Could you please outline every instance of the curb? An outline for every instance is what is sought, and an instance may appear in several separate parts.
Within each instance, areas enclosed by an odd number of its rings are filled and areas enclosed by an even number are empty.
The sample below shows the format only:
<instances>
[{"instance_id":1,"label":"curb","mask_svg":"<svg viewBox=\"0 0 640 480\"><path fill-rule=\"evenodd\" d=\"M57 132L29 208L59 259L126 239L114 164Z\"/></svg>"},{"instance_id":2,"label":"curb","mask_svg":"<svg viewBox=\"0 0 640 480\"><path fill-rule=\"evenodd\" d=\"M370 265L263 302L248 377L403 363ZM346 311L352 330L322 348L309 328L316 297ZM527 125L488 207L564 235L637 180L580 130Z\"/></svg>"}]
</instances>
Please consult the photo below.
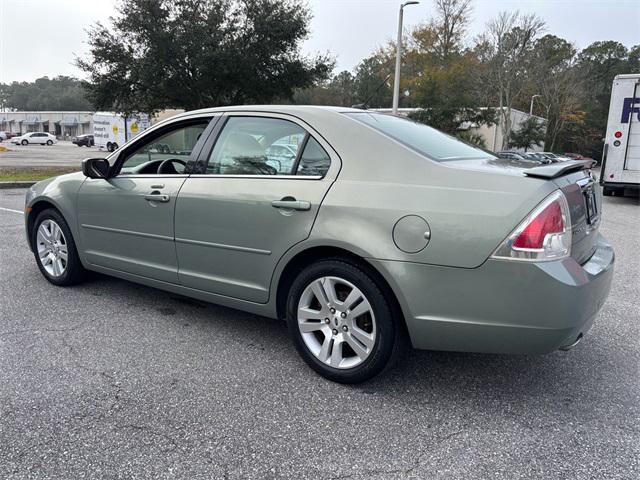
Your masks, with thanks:
<instances>
[{"instance_id":1,"label":"curb","mask_svg":"<svg viewBox=\"0 0 640 480\"><path fill-rule=\"evenodd\" d=\"M38 182L36 181L7 181L5 182L0 182L0 189L25 188L28 188Z\"/></svg>"}]
</instances>

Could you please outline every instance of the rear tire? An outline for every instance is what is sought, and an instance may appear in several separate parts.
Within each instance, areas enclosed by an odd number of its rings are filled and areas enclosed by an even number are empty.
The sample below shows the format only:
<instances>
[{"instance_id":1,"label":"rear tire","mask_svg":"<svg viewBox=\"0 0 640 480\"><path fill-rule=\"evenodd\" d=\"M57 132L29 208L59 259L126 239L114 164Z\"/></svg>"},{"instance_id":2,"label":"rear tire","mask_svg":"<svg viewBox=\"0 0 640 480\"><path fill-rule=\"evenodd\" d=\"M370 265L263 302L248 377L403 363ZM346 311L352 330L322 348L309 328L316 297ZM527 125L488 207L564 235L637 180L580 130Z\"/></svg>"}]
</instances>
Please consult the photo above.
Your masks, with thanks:
<instances>
[{"instance_id":1,"label":"rear tire","mask_svg":"<svg viewBox=\"0 0 640 480\"><path fill-rule=\"evenodd\" d=\"M401 331L401 319L395 317L391 299L387 298L371 276L358 266L339 258L317 261L301 271L291 285L287 303L287 320L289 332L296 349L310 367L325 378L339 383L352 384L366 381L381 373L391 362L399 348Z\"/></svg>"},{"instance_id":2,"label":"rear tire","mask_svg":"<svg viewBox=\"0 0 640 480\"><path fill-rule=\"evenodd\" d=\"M36 219L30 236L36 262L43 276L51 283L58 286L68 286L76 284L83 280L86 272L80 261L72 234L65 220L57 210L50 208L41 212Z\"/></svg>"},{"instance_id":3,"label":"rear tire","mask_svg":"<svg viewBox=\"0 0 640 480\"><path fill-rule=\"evenodd\" d=\"M51 146L53 145L53 141L51 140L47 140L46 144L48 145L46 146Z\"/></svg>"},{"instance_id":4,"label":"rear tire","mask_svg":"<svg viewBox=\"0 0 640 480\"><path fill-rule=\"evenodd\" d=\"M108 152L112 152L114 151L113 144L110 142L108 142L106 146Z\"/></svg>"}]
</instances>

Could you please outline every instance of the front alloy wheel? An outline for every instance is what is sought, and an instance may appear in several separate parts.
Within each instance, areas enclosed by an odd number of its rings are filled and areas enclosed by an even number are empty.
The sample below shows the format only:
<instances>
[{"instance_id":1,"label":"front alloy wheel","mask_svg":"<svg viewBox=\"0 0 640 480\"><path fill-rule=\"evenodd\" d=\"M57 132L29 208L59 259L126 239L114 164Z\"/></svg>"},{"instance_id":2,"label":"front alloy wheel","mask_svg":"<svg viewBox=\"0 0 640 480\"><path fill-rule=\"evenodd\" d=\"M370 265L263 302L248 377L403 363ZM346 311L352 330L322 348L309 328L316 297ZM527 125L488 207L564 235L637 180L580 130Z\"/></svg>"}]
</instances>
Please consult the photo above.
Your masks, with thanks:
<instances>
[{"instance_id":1,"label":"front alloy wheel","mask_svg":"<svg viewBox=\"0 0 640 480\"><path fill-rule=\"evenodd\" d=\"M49 208L38 214L30 234L31 243L37 264L44 277L50 282L59 286L68 286L80 282L84 277L85 272L78 255L72 234L65 220L57 210Z\"/></svg>"},{"instance_id":2,"label":"front alloy wheel","mask_svg":"<svg viewBox=\"0 0 640 480\"><path fill-rule=\"evenodd\" d=\"M64 274L68 261L68 249L66 239L59 225L54 220L48 219L42 222L38 228L36 239L38 256L40 262L45 271L54 278L60 277Z\"/></svg>"}]
</instances>

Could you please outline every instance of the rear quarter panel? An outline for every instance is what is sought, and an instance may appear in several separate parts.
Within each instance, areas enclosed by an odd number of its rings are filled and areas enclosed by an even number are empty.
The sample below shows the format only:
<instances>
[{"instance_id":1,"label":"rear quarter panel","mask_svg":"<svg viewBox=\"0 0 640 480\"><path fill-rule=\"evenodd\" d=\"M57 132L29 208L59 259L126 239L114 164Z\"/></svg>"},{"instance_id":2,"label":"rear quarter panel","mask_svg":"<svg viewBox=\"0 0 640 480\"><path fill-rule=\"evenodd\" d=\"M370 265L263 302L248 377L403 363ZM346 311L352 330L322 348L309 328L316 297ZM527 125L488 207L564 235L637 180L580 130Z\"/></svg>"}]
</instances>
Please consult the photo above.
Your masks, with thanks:
<instances>
[{"instance_id":1,"label":"rear quarter panel","mask_svg":"<svg viewBox=\"0 0 640 480\"><path fill-rule=\"evenodd\" d=\"M337 114L330 124L318 123L318 129L333 146L342 159L342 170L323 202L310 238L315 242L340 243L348 245L370 258L405 261L469 268L477 267L487 259L499 244L542 199L558 187L551 181L495 172L474 171L451 167L428 159L399 143L343 115ZM418 215L428 222L432 236L426 248L416 253L406 253L398 249L393 239L393 228L397 221L407 215Z\"/></svg>"}]
</instances>

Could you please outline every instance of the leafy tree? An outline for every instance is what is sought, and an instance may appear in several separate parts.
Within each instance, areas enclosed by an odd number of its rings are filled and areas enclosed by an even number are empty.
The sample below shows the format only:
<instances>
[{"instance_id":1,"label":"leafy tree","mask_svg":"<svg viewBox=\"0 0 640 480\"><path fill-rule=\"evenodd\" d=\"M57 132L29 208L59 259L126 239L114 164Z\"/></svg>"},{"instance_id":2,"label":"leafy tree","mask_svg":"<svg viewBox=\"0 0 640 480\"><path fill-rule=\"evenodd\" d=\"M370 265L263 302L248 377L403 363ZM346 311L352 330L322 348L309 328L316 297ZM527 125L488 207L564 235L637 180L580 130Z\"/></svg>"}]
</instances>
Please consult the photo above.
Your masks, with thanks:
<instances>
[{"instance_id":1,"label":"leafy tree","mask_svg":"<svg viewBox=\"0 0 640 480\"><path fill-rule=\"evenodd\" d=\"M342 71L328 80L308 88L299 90L294 93L293 103L297 104L316 105L327 105L350 106L356 103L355 92L355 79L352 73L348 71ZM287 104L287 99L278 100Z\"/></svg>"},{"instance_id":2,"label":"leafy tree","mask_svg":"<svg viewBox=\"0 0 640 480\"><path fill-rule=\"evenodd\" d=\"M623 45L614 41L597 41L588 46L578 54L576 67L579 74L586 79L582 102L581 111L585 114L582 121L571 124L571 135L566 139L559 139L560 145L567 145L565 149L569 150L571 145L576 138L593 139L584 145L582 152L587 154L594 158L601 158L603 145L602 139L605 135L613 78L618 74L631 73L636 73L640 71L640 45L636 46L629 50Z\"/></svg>"},{"instance_id":3,"label":"leafy tree","mask_svg":"<svg viewBox=\"0 0 640 480\"><path fill-rule=\"evenodd\" d=\"M478 147L485 149L487 148L486 142L482 135L466 130L456 133L456 137L465 142Z\"/></svg>"},{"instance_id":4,"label":"leafy tree","mask_svg":"<svg viewBox=\"0 0 640 480\"><path fill-rule=\"evenodd\" d=\"M552 151L555 149L558 137L565 128L566 120L581 107L586 78L579 72L576 66L576 49L572 44L565 40L552 35L547 35L535 41L533 65L531 71L531 78L534 89L531 93L540 95L540 103L544 110L543 116L547 118L547 124L545 140L545 148Z\"/></svg>"},{"instance_id":5,"label":"leafy tree","mask_svg":"<svg viewBox=\"0 0 640 480\"><path fill-rule=\"evenodd\" d=\"M43 110L58 111L91 111L93 107L86 97L80 81L74 78L65 76L59 76L52 79L45 77L39 78L32 82L13 82L9 84L0 84L0 106L11 109L33 111Z\"/></svg>"},{"instance_id":6,"label":"leafy tree","mask_svg":"<svg viewBox=\"0 0 640 480\"><path fill-rule=\"evenodd\" d=\"M482 67L474 51L466 48L463 42L471 10L470 2L465 0L435 0L435 17L428 24L417 27L411 34L411 46L407 54L418 71L412 80L408 80L408 88L414 92L414 101L421 109L410 116L415 119L451 134L457 134L462 126L488 124L495 123L495 109L485 108L478 93L476 78Z\"/></svg>"},{"instance_id":7,"label":"leafy tree","mask_svg":"<svg viewBox=\"0 0 640 480\"><path fill-rule=\"evenodd\" d=\"M90 53L86 59L77 59L77 65L89 75L86 85L89 98L99 108L112 109L126 113L137 111L151 112L170 107L190 109L233 104L266 103L277 97L291 98L295 88L303 88L325 78L332 68L332 60L326 55L311 58L300 55L299 44L308 35L309 11L299 0L121 0L116 18L110 18L111 28L98 23L89 32Z\"/></svg>"},{"instance_id":8,"label":"leafy tree","mask_svg":"<svg viewBox=\"0 0 640 480\"><path fill-rule=\"evenodd\" d=\"M362 60L355 69L354 95L355 103L362 103L367 102L368 106L377 108L390 106L392 101L392 84L388 80L388 76L393 73L393 63L388 50L379 49L376 53L369 57Z\"/></svg>"},{"instance_id":9,"label":"leafy tree","mask_svg":"<svg viewBox=\"0 0 640 480\"><path fill-rule=\"evenodd\" d=\"M434 48L434 53L443 65L447 65L451 58L460 54L463 40L470 18L472 9L471 0L434 0L436 14L435 18L431 23L435 36L433 44Z\"/></svg>"},{"instance_id":10,"label":"leafy tree","mask_svg":"<svg viewBox=\"0 0 640 480\"><path fill-rule=\"evenodd\" d=\"M526 151L533 146L541 146L545 138L545 124L539 121L534 117L530 117L523 122L518 130L512 132L510 138L508 146L512 148L521 148Z\"/></svg>"}]
</instances>

